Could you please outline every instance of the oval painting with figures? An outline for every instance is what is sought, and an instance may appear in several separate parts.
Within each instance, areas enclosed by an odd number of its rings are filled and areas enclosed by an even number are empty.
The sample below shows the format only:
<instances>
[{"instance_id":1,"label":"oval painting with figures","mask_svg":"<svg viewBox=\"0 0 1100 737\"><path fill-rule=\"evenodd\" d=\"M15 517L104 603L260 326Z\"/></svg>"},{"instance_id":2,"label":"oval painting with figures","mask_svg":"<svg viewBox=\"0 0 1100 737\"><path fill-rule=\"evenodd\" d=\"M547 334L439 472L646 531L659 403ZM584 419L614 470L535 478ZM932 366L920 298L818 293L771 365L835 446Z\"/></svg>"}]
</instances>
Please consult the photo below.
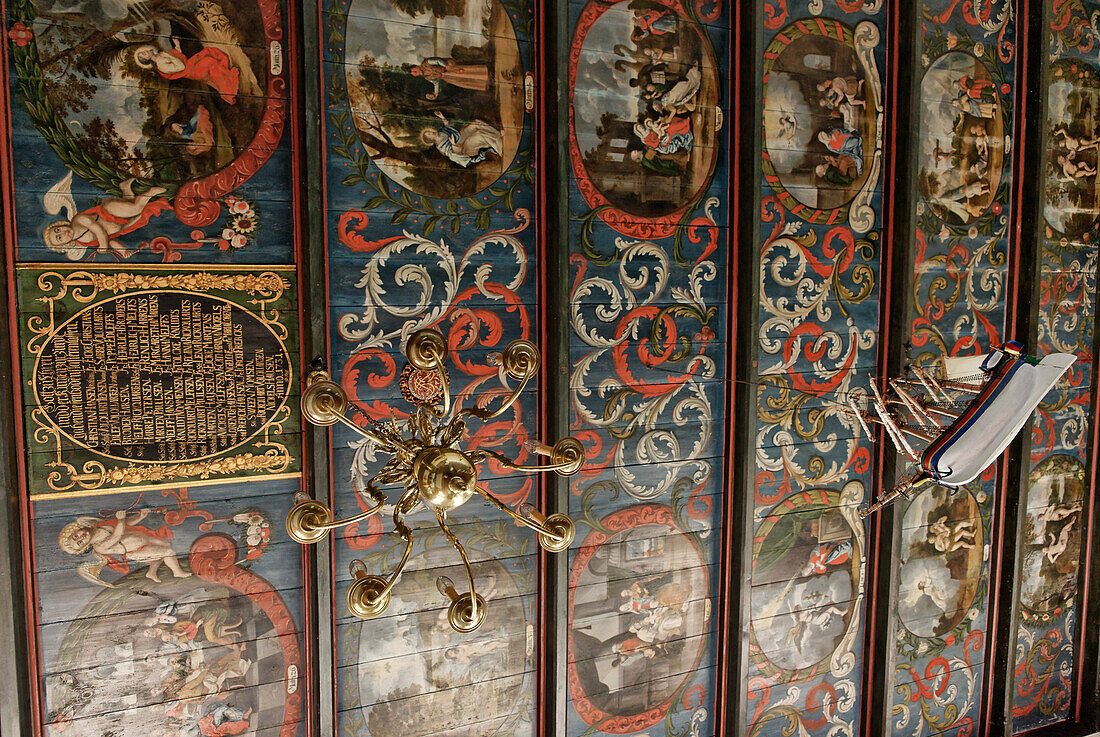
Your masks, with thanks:
<instances>
[{"instance_id":1,"label":"oval painting with figures","mask_svg":"<svg viewBox=\"0 0 1100 737\"><path fill-rule=\"evenodd\" d=\"M1031 471L1023 536L1023 557L1020 589L1021 613L1026 621L1049 620L1070 609L1077 594L1083 520L1082 513L1086 471L1082 462L1076 457L1064 454L1050 454Z\"/></svg>"},{"instance_id":2,"label":"oval painting with figures","mask_svg":"<svg viewBox=\"0 0 1100 737\"><path fill-rule=\"evenodd\" d=\"M106 0L36 0L33 27L35 49L29 73L41 77L44 101L64 128L48 135L54 146L71 149L61 157L86 179L97 179L80 165L90 158L108 170L107 179L123 180L132 177L169 186L206 177L232 163L252 142L265 115L268 59L262 12L256 0L227 2L208 0L173 0L153 3L113 2ZM34 115L41 128L44 116Z\"/></svg>"},{"instance_id":3,"label":"oval painting with figures","mask_svg":"<svg viewBox=\"0 0 1100 737\"><path fill-rule=\"evenodd\" d=\"M707 592L707 570L695 541L677 528L667 507L649 505L629 507L604 518L601 523L610 534L594 531L585 540L574 562L570 583L569 637L571 645L568 672L570 692L576 712L589 724L598 724L601 731L622 734L646 727L664 718L669 702L691 676L708 641L705 631L710 604Z\"/></svg>"},{"instance_id":4,"label":"oval painting with figures","mask_svg":"<svg viewBox=\"0 0 1100 737\"><path fill-rule=\"evenodd\" d=\"M861 565L855 530L839 504L839 494L830 490L818 489L796 495L781 502L776 511L762 522L755 536L751 581L751 601L750 656L764 674L791 682L806 680L828 669L830 660L842 642L855 617L856 595L860 587Z\"/></svg>"},{"instance_id":5,"label":"oval painting with figures","mask_svg":"<svg viewBox=\"0 0 1100 737\"><path fill-rule=\"evenodd\" d=\"M525 610L525 596L515 575L516 567L486 558L491 553L469 548L477 593L488 601L486 620L475 633L464 634L454 631L447 621L447 599L439 593L439 577L447 577L462 593L468 589L466 574L451 548L441 546L410 558L409 566L393 589L393 598L384 616L358 626L358 698L362 709L343 715L346 720L356 720L361 713L371 737L426 737L439 734L469 737L509 733L509 729L528 716L521 705L530 701L533 685L531 666L534 629ZM360 733L348 721L346 734Z\"/></svg>"},{"instance_id":6,"label":"oval painting with figures","mask_svg":"<svg viewBox=\"0 0 1100 737\"><path fill-rule=\"evenodd\" d=\"M275 625L248 596L225 586L204 581L188 573L186 578L170 576L162 569L159 580L153 582L142 569L123 577L97 595L70 625L61 641L51 675L46 676L47 721L53 733L84 737L124 734L163 735L225 735L275 734L294 715L286 712L286 664Z\"/></svg>"},{"instance_id":7,"label":"oval painting with figures","mask_svg":"<svg viewBox=\"0 0 1100 737\"><path fill-rule=\"evenodd\" d=\"M800 217L807 218L806 208L826 214L850 203L861 190L870 173L876 145L877 103L871 78L854 45L852 29L837 22L799 23L785 29L769 46L764 79L764 119L765 177L774 190L789 194L802 208L790 208Z\"/></svg>"},{"instance_id":8,"label":"oval painting with figures","mask_svg":"<svg viewBox=\"0 0 1100 737\"><path fill-rule=\"evenodd\" d=\"M963 621L976 597L982 579L983 535L981 511L973 495L966 491L954 492L945 487L934 486L918 494L910 503L904 514L899 568L898 617L908 631L921 638L937 637L948 633Z\"/></svg>"},{"instance_id":9,"label":"oval painting with figures","mask_svg":"<svg viewBox=\"0 0 1100 737\"><path fill-rule=\"evenodd\" d=\"M1049 226L1058 233L1067 237L1088 239L1100 213L1100 187L1098 147L1100 142L1100 76L1095 69L1081 61L1059 61L1052 64L1048 93L1046 137L1047 161L1044 207L1044 216Z\"/></svg>"},{"instance_id":10,"label":"oval painting with figures","mask_svg":"<svg viewBox=\"0 0 1100 737\"><path fill-rule=\"evenodd\" d=\"M920 139L918 187L930 210L947 224L965 225L977 220L991 204L1001 180L1005 152L1004 123L999 101L998 84L981 61L968 53L950 52L932 62L921 82Z\"/></svg>"},{"instance_id":11,"label":"oval painting with figures","mask_svg":"<svg viewBox=\"0 0 1100 737\"><path fill-rule=\"evenodd\" d=\"M491 185L508 169L517 153L522 132L524 109L524 76L515 31L503 6L496 0L353 0L347 17L345 60L348 103L359 141L381 171L398 184L427 197L452 199L469 196Z\"/></svg>"},{"instance_id":12,"label":"oval painting with figures","mask_svg":"<svg viewBox=\"0 0 1100 737\"><path fill-rule=\"evenodd\" d=\"M610 204L630 214L649 217L668 215L693 200L713 172L717 151L716 142L718 85L714 60L698 25L664 3L643 0L618 2L600 13L587 27L578 26L580 53L576 64L572 106L575 142L586 177ZM584 14L599 13L602 6L589 5Z\"/></svg>"}]
</instances>

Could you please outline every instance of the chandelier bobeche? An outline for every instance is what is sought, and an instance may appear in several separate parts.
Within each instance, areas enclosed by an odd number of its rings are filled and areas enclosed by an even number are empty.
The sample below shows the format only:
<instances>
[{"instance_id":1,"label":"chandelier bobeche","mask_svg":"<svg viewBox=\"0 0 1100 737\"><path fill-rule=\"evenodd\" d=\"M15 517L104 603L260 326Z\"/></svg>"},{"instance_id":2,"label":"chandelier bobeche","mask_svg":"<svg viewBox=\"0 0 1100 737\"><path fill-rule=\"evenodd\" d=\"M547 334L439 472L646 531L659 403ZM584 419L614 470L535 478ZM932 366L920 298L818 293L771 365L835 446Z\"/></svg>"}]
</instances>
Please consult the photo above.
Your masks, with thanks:
<instances>
[{"instance_id":1,"label":"chandelier bobeche","mask_svg":"<svg viewBox=\"0 0 1100 737\"><path fill-rule=\"evenodd\" d=\"M487 613L486 602L476 591L470 562L462 543L447 525L447 516L476 493L520 523L536 531L539 544L550 553L566 550L575 535L573 520L563 514L543 515L527 503L513 511L478 482L478 464L490 457L506 468L526 472L552 471L563 476L575 474L583 464L583 448L577 439L566 436L552 446L527 440L525 449L549 460L545 465L522 465L497 452L484 449L465 450L459 447L466 434L466 416L487 420L500 415L513 405L540 367L537 348L526 339L512 342L494 359L517 385L498 408L467 407L454 412L444 362L448 349L442 334L429 328L413 333L404 347L408 365L402 374L401 389L406 399L415 406L402 431L393 417L386 423L371 419L365 428L347 418L348 399L344 389L322 370L311 372L301 398L302 414L312 423L328 427L341 422L374 444L375 449L391 456L379 472L366 482L362 491L373 505L359 515L336 521L328 506L301 493L285 521L289 535L300 544L318 543L333 529L358 522L380 513L386 500L381 487L401 484L405 489L393 509L394 532L404 541L404 550L395 569L388 578L370 574L360 559L350 565L353 580L346 596L351 614L364 619L378 616L387 608L393 588L409 558L413 543L413 531L403 519L422 503L434 512L440 531L461 556L470 591L459 594L450 580L442 576L437 582L440 592L449 598L448 621L455 630L468 633L481 625Z\"/></svg>"}]
</instances>

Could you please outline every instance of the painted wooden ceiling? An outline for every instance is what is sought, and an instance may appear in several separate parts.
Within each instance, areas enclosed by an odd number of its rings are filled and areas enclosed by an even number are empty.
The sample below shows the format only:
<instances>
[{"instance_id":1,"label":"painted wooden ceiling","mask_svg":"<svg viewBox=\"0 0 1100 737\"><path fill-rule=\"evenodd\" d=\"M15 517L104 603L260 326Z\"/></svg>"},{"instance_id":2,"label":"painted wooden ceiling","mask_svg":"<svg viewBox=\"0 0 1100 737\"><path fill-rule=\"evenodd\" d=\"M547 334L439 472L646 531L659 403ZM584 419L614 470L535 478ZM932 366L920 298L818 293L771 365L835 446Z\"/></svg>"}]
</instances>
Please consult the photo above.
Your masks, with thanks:
<instances>
[{"instance_id":1,"label":"painted wooden ceiling","mask_svg":"<svg viewBox=\"0 0 1100 737\"><path fill-rule=\"evenodd\" d=\"M628 735L899 735L1083 734L1096 728L1096 593L1091 586L1096 403L1091 371L1095 332L1100 6L1090 0L764 0L734 4L697 0L320 0L4 0L3 187L11 388L0 400L11 421L3 554L7 692L0 698L4 734L77 736ZM409 548L392 530L389 509L306 549L288 538L283 521L299 493L317 497L344 518L369 508L364 485L385 459L348 427L311 428L298 411L303 376L324 367L349 395L354 424L407 419L405 342L417 328L442 331L460 406L490 406L510 390L495 355L516 338L540 345L542 372L511 411L469 427L466 444L533 463L527 440L574 435L585 447L586 465L569 479L530 477L493 462L481 480L507 503L569 513L579 531L568 553L549 555L505 515L475 498L451 514L490 612L475 634L451 631L439 576L466 587L461 561L443 537L420 534ZM859 507L906 477L906 464L844 409L908 363L980 354L1015 337L1034 355L1066 351L1079 359L1005 457L961 490L932 487L865 521ZM384 615L361 621L343 603L356 564L384 576L409 558ZM411 524L434 526L430 513L412 511Z\"/></svg>"}]
</instances>

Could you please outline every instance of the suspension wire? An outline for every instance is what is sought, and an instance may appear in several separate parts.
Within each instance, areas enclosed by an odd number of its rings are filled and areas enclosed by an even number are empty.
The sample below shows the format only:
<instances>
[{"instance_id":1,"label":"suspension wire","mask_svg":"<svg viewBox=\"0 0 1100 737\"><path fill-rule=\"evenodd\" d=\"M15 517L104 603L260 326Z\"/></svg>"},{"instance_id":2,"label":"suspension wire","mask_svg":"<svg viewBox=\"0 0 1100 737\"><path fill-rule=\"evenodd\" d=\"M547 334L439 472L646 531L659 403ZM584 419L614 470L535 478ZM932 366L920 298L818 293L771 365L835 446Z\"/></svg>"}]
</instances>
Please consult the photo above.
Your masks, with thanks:
<instances>
[{"instance_id":1,"label":"suspension wire","mask_svg":"<svg viewBox=\"0 0 1100 737\"><path fill-rule=\"evenodd\" d=\"M652 367L653 371L661 371L671 375L686 376L692 377L700 383L735 384L768 388L781 388L788 392L820 400L833 405L847 414L851 414L851 409L845 402L831 399L829 395L846 399L850 397L863 398L868 396L867 391L851 390L844 391L830 390L817 393L804 390L790 385L779 387L775 382L763 379L751 380L723 377L705 377L689 371L678 371L664 368ZM964 407L969 403L970 399L948 402L932 398L932 401L926 401L924 405L951 409ZM983 382L988 376L984 372L951 379L960 383ZM906 425L913 428L928 429L934 427L938 430L943 427L923 425ZM785 374L765 374L761 376L773 376L781 379ZM595 389L599 387L584 387ZM869 376L870 381L875 378Z\"/></svg>"}]
</instances>

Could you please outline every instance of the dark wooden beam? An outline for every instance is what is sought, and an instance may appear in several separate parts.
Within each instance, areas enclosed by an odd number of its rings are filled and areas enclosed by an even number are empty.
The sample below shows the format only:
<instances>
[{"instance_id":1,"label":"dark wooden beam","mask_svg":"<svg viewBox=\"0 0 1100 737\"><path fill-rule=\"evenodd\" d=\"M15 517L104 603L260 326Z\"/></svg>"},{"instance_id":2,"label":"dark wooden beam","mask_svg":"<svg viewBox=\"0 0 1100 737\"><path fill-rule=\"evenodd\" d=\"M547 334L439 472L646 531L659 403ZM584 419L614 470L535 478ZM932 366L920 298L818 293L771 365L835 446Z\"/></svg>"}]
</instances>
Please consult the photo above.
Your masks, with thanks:
<instances>
[{"instance_id":1,"label":"dark wooden beam","mask_svg":"<svg viewBox=\"0 0 1100 737\"><path fill-rule=\"evenodd\" d=\"M1044 82L1048 44L1046 2L1039 0L1018 0L1016 36L1017 59L1013 133L1012 188L1009 200L1013 221L1009 233L1009 271L1005 336L1023 342L1029 352L1034 353L1039 329L1039 306L1044 218L1042 213L1045 178L1035 173L1045 171L1044 129L1046 89ZM1012 734L1012 710L1022 550L1020 532L1023 528L1031 467L1030 424L1012 441L999 469L990 559L989 602L983 689L979 719L984 736ZM1029 162L1040 162L1038 167L1029 166Z\"/></svg>"},{"instance_id":2,"label":"dark wooden beam","mask_svg":"<svg viewBox=\"0 0 1100 737\"><path fill-rule=\"evenodd\" d=\"M322 123L324 112L322 0L311 0L297 6L298 16L294 19L301 30L296 62L298 79L298 106L292 109L299 117L299 152L303 182L298 216L303 247L299 256L302 326L302 379L316 365L327 367L328 321L326 215L324 190L325 184L325 149ZM303 547L303 565L306 572L304 604L307 620L304 625L310 691L307 714L307 736L336 734L336 712L335 613L332 535L315 545ZM302 432L304 464L303 486L311 495L332 505L330 429L306 424Z\"/></svg>"},{"instance_id":3,"label":"dark wooden beam","mask_svg":"<svg viewBox=\"0 0 1100 737\"><path fill-rule=\"evenodd\" d=\"M22 408L17 399L21 394L19 382L17 312L15 308L14 257L16 248L14 182L10 156L12 145L9 44L0 44L0 205L4 213L0 220L6 255L0 260L0 303L8 307L8 319L0 321L0 418L4 418L5 431L0 439L0 487L2 494L0 505L0 683L0 732L6 737L28 737L41 733L36 713L39 694L36 677L32 672L35 659L33 633L28 632L29 615L34 611L26 606L30 582L24 576L28 569L29 505L26 501L22 475L22 443L17 436ZM0 8L7 18L5 4L0 0Z\"/></svg>"},{"instance_id":4,"label":"dark wooden beam","mask_svg":"<svg viewBox=\"0 0 1100 737\"><path fill-rule=\"evenodd\" d=\"M725 404L723 513L719 577L718 678L715 709L715 736L722 737L740 735L747 720L746 674L748 666L748 628L751 615L748 583L752 559L752 514L755 459L756 394L753 385L758 317L757 275L760 231L756 218L760 193L758 164L761 150L760 130L761 88L758 71L763 47L757 4L743 2L727 4L730 26L728 105L724 111L728 133L729 213L726 308L726 376L736 380L726 384Z\"/></svg>"},{"instance_id":5,"label":"dark wooden beam","mask_svg":"<svg viewBox=\"0 0 1100 737\"><path fill-rule=\"evenodd\" d=\"M569 200L570 163L568 157L568 51L570 38L567 0L536 0L536 79L537 96L535 141L538 197L539 311L543 355L541 429L544 438L555 439L570 434L569 406L570 345ZM536 697L536 726L538 737L553 737L566 734L568 703L566 668L568 652L567 616L569 553L549 554L539 549L539 628L541 632ZM550 474L540 474L541 506L545 512L569 512L569 479Z\"/></svg>"},{"instance_id":6,"label":"dark wooden beam","mask_svg":"<svg viewBox=\"0 0 1100 737\"><path fill-rule=\"evenodd\" d=\"M878 379L899 376L908 358L907 343L911 334L912 277L915 260L915 203L919 196L916 186L920 101L921 3L891 3L889 7L886 33L889 75L885 83L887 119L884 147L883 221L879 287L880 305L878 355ZM868 737L890 733L889 724L895 630L892 600L896 587L897 534L903 505L896 504L869 517L866 570L867 576L863 661L862 715L859 733ZM871 500L900 482L905 467L880 427L875 448L875 484L867 493Z\"/></svg>"}]
</instances>

